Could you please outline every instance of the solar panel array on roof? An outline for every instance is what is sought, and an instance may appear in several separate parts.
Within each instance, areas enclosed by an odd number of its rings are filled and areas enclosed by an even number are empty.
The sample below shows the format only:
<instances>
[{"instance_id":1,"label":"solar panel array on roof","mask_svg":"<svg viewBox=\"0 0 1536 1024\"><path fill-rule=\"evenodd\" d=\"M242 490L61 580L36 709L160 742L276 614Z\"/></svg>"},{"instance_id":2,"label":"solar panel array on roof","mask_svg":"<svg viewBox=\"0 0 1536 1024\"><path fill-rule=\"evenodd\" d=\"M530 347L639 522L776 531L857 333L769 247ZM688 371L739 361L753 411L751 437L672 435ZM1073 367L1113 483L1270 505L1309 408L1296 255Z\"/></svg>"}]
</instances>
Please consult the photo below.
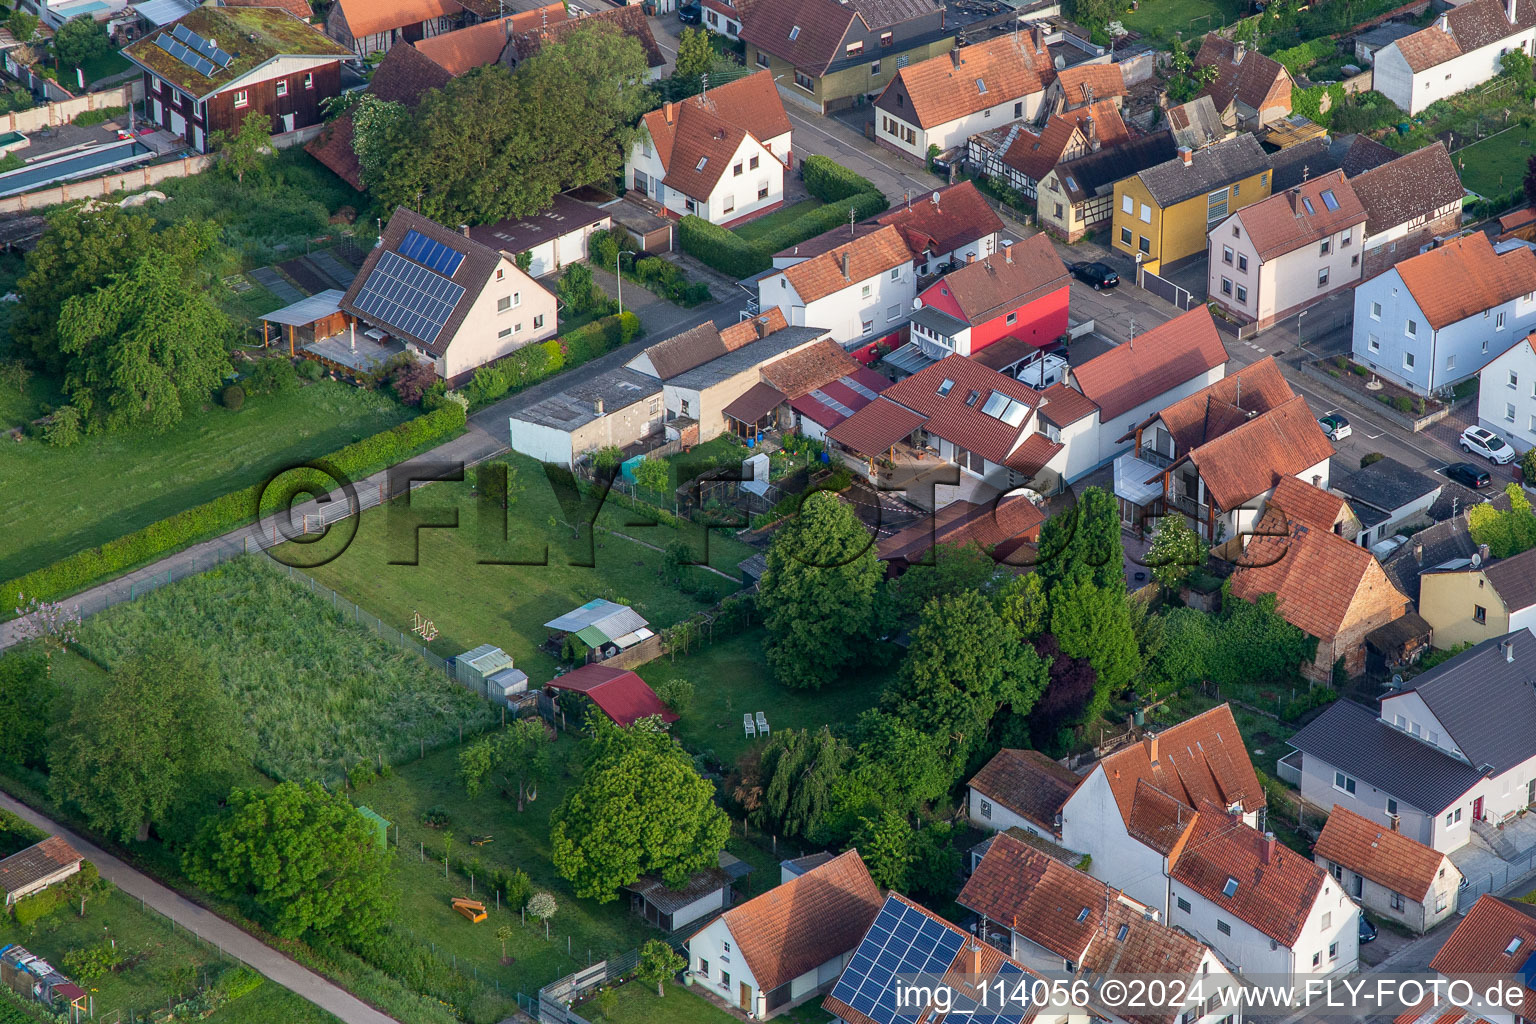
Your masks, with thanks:
<instances>
[{"instance_id":1,"label":"solar panel array on roof","mask_svg":"<svg viewBox=\"0 0 1536 1024\"><path fill-rule=\"evenodd\" d=\"M896 975L926 974L941 975L948 969L966 940L964 935L893 897L889 898L840 977L830 995L879 1024L894 1024L899 1015L910 1020L912 1009L904 1007L899 1010L895 1004L898 986L892 983Z\"/></svg>"},{"instance_id":2,"label":"solar panel array on roof","mask_svg":"<svg viewBox=\"0 0 1536 1024\"><path fill-rule=\"evenodd\" d=\"M188 48L222 69L227 68L233 59L232 55L222 50L212 40L206 39L182 24L177 24L173 30L173 36Z\"/></svg>"},{"instance_id":3,"label":"solar panel array on roof","mask_svg":"<svg viewBox=\"0 0 1536 1024\"><path fill-rule=\"evenodd\" d=\"M464 293L464 288L442 276L406 260L395 252L383 252L355 302L358 309L413 337L430 343L434 341Z\"/></svg>"},{"instance_id":4,"label":"solar panel array on roof","mask_svg":"<svg viewBox=\"0 0 1536 1024\"><path fill-rule=\"evenodd\" d=\"M210 77L215 70L214 64L206 58L193 51L175 39L168 39L162 35L155 39L157 45L179 61L203 76Z\"/></svg>"},{"instance_id":5,"label":"solar panel array on roof","mask_svg":"<svg viewBox=\"0 0 1536 1024\"><path fill-rule=\"evenodd\" d=\"M953 987L953 1009L946 1020L963 1021L967 1024L1017 1024L1032 1015L1028 999L1035 979L1012 962L1004 961L994 975L987 978L982 998L969 996L964 986ZM906 1020L911 1020L911 1009L906 1009Z\"/></svg>"},{"instance_id":6,"label":"solar panel array on roof","mask_svg":"<svg viewBox=\"0 0 1536 1024\"><path fill-rule=\"evenodd\" d=\"M400 254L446 277L453 277L465 257L457 251L412 229L407 232L399 247Z\"/></svg>"}]
</instances>

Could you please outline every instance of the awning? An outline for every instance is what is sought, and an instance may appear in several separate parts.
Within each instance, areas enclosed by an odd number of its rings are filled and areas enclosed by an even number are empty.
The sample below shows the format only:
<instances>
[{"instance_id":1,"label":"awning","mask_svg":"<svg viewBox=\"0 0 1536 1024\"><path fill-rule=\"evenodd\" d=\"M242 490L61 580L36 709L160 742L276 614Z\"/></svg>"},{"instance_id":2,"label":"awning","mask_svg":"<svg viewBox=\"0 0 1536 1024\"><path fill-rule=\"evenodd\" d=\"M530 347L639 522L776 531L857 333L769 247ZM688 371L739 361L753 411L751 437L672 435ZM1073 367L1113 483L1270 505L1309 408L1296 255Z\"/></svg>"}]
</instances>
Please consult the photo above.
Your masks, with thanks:
<instances>
[{"instance_id":1,"label":"awning","mask_svg":"<svg viewBox=\"0 0 1536 1024\"><path fill-rule=\"evenodd\" d=\"M755 424L769 413L787 400L783 394L768 384L760 382L755 384L743 394L724 407L723 412L726 417L748 424Z\"/></svg>"},{"instance_id":2,"label":"awning","mask_svg":"<svg viewBox=\"0 0 1536 1024\"><path fill-rule=\"evenodd\" d=\"M893 368L909 374L914 374L937 361L923 354L918 343L912 340L884 357L884 362Z\"/></svg>"},{"instance_id":3,"label":"awning","mask_svg":"<svg viewBox=\"0 0 1536 1024\"><path fill-rule=\"evenodd\" d=\"M585 627L574 634L591 648L598 648L611 641L602 629L594 625Z\"/></svg>"},{"instance_id":4,"label":"awning","mask_svg":"<svg viewBox=\"0 0 1536 1024\"><path fill-rule=\"evenodd\" d=\"M1136 457L1133 453L1125 453L1114 461L1114 494L1136 505L1145 507L1165 494L1160 478L1161 469Z\"/></svg>"},{"instance_id":5,"label":"awning","mask_svg":"<svg viewBox=\"0 0 1536 1024\"><path fill-rule=\"evenodd\" d=\"M646 628L642 628L613 639L612 643L621 649L627 649L653 636L654 632Z\"/></svg>"},{"instance_id":6,"label":"awning","mask_svg":"<svg viewBox=\"0 0 1536 1024\"><path fill-rule=\"evenodd\" d=\"M336 289L326 289L292 304L279 309L260 317L262 321L297 327L306 326L340 311L339 303L345 293Z\"/></svg>"},{"instance_id":7,"label":"awning","mask_svg":"<svg viewBox=\"0 0 1536 1024\"><path fill-rule=\"evenodd\" d=\"M898 442L903 441L928 420L925 416L889 400L876 400L846 420L827 430L827 437L858 453L868 456L882 456Z\"/></svg>"}]
</instances>

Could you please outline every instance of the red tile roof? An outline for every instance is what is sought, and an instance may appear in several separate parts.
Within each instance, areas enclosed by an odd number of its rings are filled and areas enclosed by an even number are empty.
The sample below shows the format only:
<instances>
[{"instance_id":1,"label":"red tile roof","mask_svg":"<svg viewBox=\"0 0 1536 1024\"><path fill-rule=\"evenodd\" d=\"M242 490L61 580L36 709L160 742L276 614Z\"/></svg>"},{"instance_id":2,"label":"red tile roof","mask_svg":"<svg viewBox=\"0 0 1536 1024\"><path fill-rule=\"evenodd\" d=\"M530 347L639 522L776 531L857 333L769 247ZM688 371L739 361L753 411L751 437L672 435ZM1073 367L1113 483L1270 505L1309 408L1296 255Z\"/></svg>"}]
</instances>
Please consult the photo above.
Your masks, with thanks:
<instances>
[{"instance_id":1,"label":"red tile roof","mask_svg":"<svg viewBox=\"0 0 1536 1024\"><path fill-rule=\"evenodd\" d=\"M1478 899L1430 962L1430 969L1451 978L1475 975L1521 975L1527 962L1536 952L1536 906L1484 894ZM1525 987L1519 1006L1528 1008L1536 999L1536 990ZM1506 952L1518 940L1513 953ZM1510 1008L1518 1005L1511 999Z\"/></svg>"},{"instance_id":2,"label":"red tile roof","mask_svg":"<svg viewBox=\"0 0 1536 1024\"><path fill-rule=\"evenodd\" d=\"M1037 474L1066 446L1062 442L1052 442L1046 434L1036 432L1028 434L1015 450L1006 457L1003 464L1030 478Z\"/></svg>"},{"instance_id":3,"label":"red tile roof","mask_svg":"<svg viewBox=\"0 0 1536 1024\"><path fill-rule=\"evenodd\" d=\"M1525 294L1536 291L1536 253L1523 245L1502 254L1495 253L1487 235L1478 232L1445 242L1437 248L1398 263L1395 267L1432 329L1438 330Z\"/></svg>"},{"instance_id":4,"label":"red tile roof","mask_svg":"<svg viewBox=\"0 0 1536 1024\"><path fill-rule=\"evenodd\" d=\"M1257 362L1241 368L1197 392L1175 402L1138 424L1139 428L1144 429L1159 421L1175 440L1177 454L1184 454L1240 425L1293 399L1295 395L1272 356L1267 356ZM1119 440L1125 440L1132 436L1132 430Z\"/></svg>"},{"instance_id":5,"label":"red tile roof","mask_svg":"<svg viewBox=\"0 0 1536 1024\"><path fill-rule=\"evenodd\" d=\"M925 251L935 255L947 254L974 240L1003 231L1004 226L998 215L972 182L964 181L937 190L938 203L931 201L932 192L916 196L909 204L877 216L876 223L897 227L915 258L920 257Z\"/></svg>"},{"instance_id":6,"label":"red tile roof","mask_svg":"<svg viewBox=\"0 0 1536 1024\"><path fill-rule=\"evenodd\" d=\"M736 154L749 134L745 129L727 122L700 106L684 103L646 114L645 123L665 171L664 181L666 185L700 201L707 201L722 176L727 173Z\"/></svg>"},{"instance_id":7,"label":"red tile roof","mask_svg":"<svg viewBox=\"0 0 1536 1024\"><path fill-rule=\"evenodd\" d=\"M1120 64L1083 64L1061 70L1057 75L1057 81L1061 84L1067 108L1071 109L1084 104L1126 96L1128 92Z\"/></svg>"},{"instance_id":8,"label":"red tile roof","mask_svg":"<svg viewBox=\"0 0 1536 1024\"><path fill-rule=\"evenodd\" d=\"M1342 171L1335 170L1308 180L1299 186L1242 208L1236 215L1256 248L1260 260L1268 260L1318 242L1353 225L1362 225L1366 220L1366 212ZM1329 196L1333 198L1333 209L1326 203Z\"/></svg>"},{"instance_id":9,"label":"red tile roof","mask_svg":"<svg viewBox=\"0 0 1536 1024\"><path fill-rule=\"evenodd\" d=\"M1077 390L1063 382L1058 382L1045 389L1041 396L1040 404L1037 409L1038 415L1059 427L1065 426L1078 421L1099 411L1097 404Z\"/></svg>"},{"instance_id":10,"label":"red tile roof","mask_svg":"<svg viewBox=\"0 0 1536 1024\"><path fill-rule=\"evenodd\" d=\"M791 407L823 428L833 427L847 419L847 415L823 401L821 395L825 396L851 412L856 412L873 401L868 392L877 395L889 387L891 380L865 367L858 367L839 379L791 400Z\"/></svg>"},{"instance_id":11,"label":"red tile roof","mask_svg":"<svg viewBox=\"0 0 1536 1024\"><path fill-rule=\"evenodd\" d=\"M1342 806L1334 805L1314 846L1314 856L1340 865L1409 899L1422 902L1433 887L1448 858L1443 854L1396 831L1390 830Z\"/></svg>"},{"instance_id":12,"label":"red tile roof","mask_svg":"<svg viewBox=\"0 0 1536 1024\"><path fill-rule=\"evenodd\" d=\"M1100 763L1125 823L1131 822L1139 779L1193 809L1208 800L1227 806L1238 804L1251 811L1263 806L1263 794L1229 706L1224 704L1107 755Z\"/></svg>"},{"instance_id":13,"label":"red tile roof","mask_svg":"<svg viewBox=\"0 0 1536 1024\"><path fill-rule=\"evenodd\" d=\"M925 297L936 290L949 293L959 305L964 316L973 326L982 325L1029 302L1070 287L1071 277L1048 237L1043 234L1037 234L951 272L924 290Z\"/></svg>"},{"instance_id":14,"label":"red tile roof","mask_svg":"<svg viewBox=\"0 0 1536 1024\"><path fill-rule=\"evenodd\" d=\"M1165 975L1192 977L1199 972L1207 951L1206 945L1165 924L1151 919L1144 913L1120 900L1110 902L1103 929L1090 946L1080 966L1080 975L1101 978L1112 976ZM1182 1016L1178 1011L1130 1013L1117 1008L1115 1015L1133 1024L1172 1024Z\"/></svg>"},{"instance_id":15,"label":"red tile roof","mask_svg":"<svg viewBox=\"0 0 1536 1024\"><path fill-rule=\"evenodd\" d=\"M1293 476L1285 476L1277 483L1266 508L1283 511L1285 518L1321 532L1331 532L1335 524L1347 517L1348 505L1341 496L1322 489Z\"/></svg>"},{"instance_id":16,"label":"red tile roof","mask_svg":"<svg viewBox=\"0 0 1536 1024\"><path fill-rule=\"evenodd\" d=\"M610 31L633 38L639 42L646 55L648 66L655 69L667 63L666 57L658 45L650 26L650 20L641 5L636 4L597 10L579 18L572 18L536 25L517 33L512 40L513 48L508 58L511 64L527 59L539 51L546 42L562 42L567 35L599 25L611 26Z\"/></svg>"},{"instance_id":17,"label":"red tile roof","mask_svg":"<svg viewBox=\"0 0 1536 1024\"><path fill-rule=\"evenodd\" d=\"M1396 606L1398 616L1408 609L1409 600L1394 587L1371 552L1326 529L1313 529L1294 521L1285 522L1277 512L1266 511L1230 580L1232 596L1251 601L1271 592L1277 595L1276 611L1287 621L1309 635L1328 642L1336 638L1351 621L1366 617L1382 606Z\"/></svg>"},{"instance_id":18,"label":"red tile roof","mask_svg":"<svg viewBox=\"0 0 1536 1024\"><path fill-rule=\"evenodd\" d=\"M1040 181L1059 163L1065 159L1069 149L1079 149L1088 144L1090 131L1103 147L1112 147L1128 139L1129 132L1112 100L1100 100L1091 105L1050 117L1044 128L1037 134L1022 128L1005 136L1002 141L1008 143L999 156L1001 162L1035 181Z\"/></svg>"},{"instance_id":19,"label":"red tile roof","mask_svg":"<svg viewBox=\"0 0 1536 1024\"><path fill-rule=\"evenodd\" d=\"M1079 961L1103 922L1107 903L1119 894L1094 877L1070 867L1002 832L994 836L989 848L956 899L961 906L1010 929L1066 960Z\"/></svg>"},{"instance_id":20,"label":"red tile roof","mask_svg":"<svg viewBox=\"0 0 1536 1024\"><path fill-rule=\"evenodd\" d=\"M781 272L803 303L809 303L910 262L912 256L900 232L895 227L883 227L878 230L831 249L813 258L786 268ZM847 263L846 275L843 268L845 255Z\"/></svg>"},{"instance_id":21,"label":"red tile roof","mask_svg":"<svg viewBox=\"0 0 1536 1024\"><path fill-rule=\"evenodd\" d=\"M354 38L360 40L367 36L375 35L440 18L457 16L463 8L453 0L356 0L336 0L348 30Z\"/></svg>"},{"instance_id":22,"label":"red tile roof","mask_svg":"<svg viewBox=\"0 0 1536 1024\"><path fill-rule=\"evenodd\" d=\"M533 28L566 20L567 16L563 3L552 3L544 7L473 25L468 27L422 39L413 44L417 50L456 77L474 68L489 65L497 62L512 35Z\"/></svg>"},{"instance_id":23,"label":"red tile roof","mask_svg":"<svg viewBox=\"0 0 1536 1024\"><path fill-rule=\"evenodd\" d=\"M1351 178L1351 185L1367 213L1366 230L1369 236L1422 217L1430 218L1443 208L1460 204L1464 191L1458 174L1444 143L1438 141L1416 151L1370 167ZM1363 147L1358 142L1352 151Z\"/></svg>"},{"instance_id":24,"label":"red tile roof","mask_svg":"<svg viewBox=\"0 0 1536 1024\"><path fill-rule=\"evenodd\" d=\"M1216 66L1219 76L1201 90L1200 95L1210 95L1219 111L1235 100L1255 110L1279 106L1286 113L1290 113L1292 80L1283 65L1247 46L1239 58L1235 42L1210 32L1205 36L1196 58L1197 66Z\"/></svg>"},{"instance_id":25,"label":"red tile roof","mask_svg":"<svg viewBox=\"0 0 1536 1024\"><path fill-rule=\"evenodd\" d=\"M1196 892L1218 908L1230 913L1286 947L1295 944L1318 898L1325 888L1337 892L1323 868L1227 813L1217 803L1203 803L1188 840L1171 866L1170 877ZM1238 883L1233 895L1227 896L1224 891L1233 878Z\"/></svg>"},{"instance_id":26,"label":"red tile roof","mask_svg":"<svg viewBox=\"0 0 1536 1024\"><path fill-rule=\"evenodd\" d=\"M1197 814L1180 800L1159 789L1144 778L1137 778L1132 799L1131 810L1126 823L1128 834L1166 857L1185 840Z\"/></svg>"},{"instance_id":27,"label":"red tile roof","mask_svg":"<svg viewBox=\"0 0 1536 1024\"><path fill-rule=\"evenodd\" d=\"M762 367L760 372L763 380L790 399L797 398L847 375L858 369L860 364L835 341L826 339L798 352L791 354Z\"/></svg>"},{"instance_id":28,"label":"red tile roof","mask_svg":"<svg viewBox=\"0 0 1536 1024\"><path fill-rule=\"evenodd\" d=\"M959 444L998 464L1003 464L1025 432L1033 430L1028 413L1015 427L981 411L994 392L1033 409L1040 395L1027 385L959 355L952 355L891 386L883 393L880 401L867 408L860 415L886 403L897 404L922 414L926 432ZM953 380L953 385L943 397L937 393L945 380ZM973 390L978 396L967 404Z\"/></svg>"},{"instance_id":29,"label":"red tile roof","mask_svg":"<svg viewBox=\"0 0 1536 1024\"><path fill-rule=\"evenodd\" d=\"M1000 750L966 784L991 801L1029 820L1053 834L1058 832L1057 815L1080 781L1080 777L1039 751L1005 748Z\"/></svg>"},{"instance_id":30,"label":"red tile roof","mask_svg":"<svg viewBox=\"0 0 1536 1024\"><path fill-rule=\"evenodd\" d=\"M1071 370L1072 379L1080 391L1101 408L1101 420L1106 424L1134 408L1227 362L1228 355L1209 311L1201 305Z\"/></svg>"},{"instance_id":31,"label":"red tile roof","mask_svg":"<svg viewBox=\"0 0 1536 1024\"><path fill-rule=\"evenodd\" d=\"M1009 33L925 60L901 69L879 96L875 105L907 121L929 129L1004 103L1042 92L1045 87L1034 65L1031 40L1021 35ZM904 93L911 107L898 107L893 97Z\"/></svg>"},{"instance_id":32,"label":"red tile roof","mask_svg":"<svg viewBox=\"0 0 1536 1024\"><path fill-rule=\"evenodd\" d=\"M599 663L589 663L550 681L546 687L583 693L617 724L628 727L641 718L658 715L667 723L678 721L678 716L663 704L651 688L634 672L607 667Z\"/></svg>"},{"instance_id":33,"label":"red tile roof","mask_svg":"<svg viewBox=\"0 0 1536 1024\"><path fill-rule=\"evenodd\" d=\"M960 500L948 503L934 515L881 540L878 545L879 558L888 562L916 564L937 544L968 545L991 553L993 558L1009 565L1008 558L1021 547L1037 540L1046 515L1024 495L1011 495L991 504L981 504Z\"/></svg>"},{"instance_id":34,"label":"red tile roof","mask_svg":"<svg viewBox=\"0 0 1536 1024\"><path fill-rule=\"evenodd\" d=\"M791 132L791 126L770 73L764 70L678 103L668 103L644 115L646 129L668 174L669 185L674 173L692 172L700 155L710 155L716 164L702 177L711 188L725 169L725 163L748 133L761 143Z\"/></svg>"},{"instance_id":35,"label":"red tile roof","mask_svg":"<svg viewBox=\"0 0 1536 1024\"><path fill-rule=\"evenodd\" d=\"M1304 397L1299 394L1289 401L1192 450L1187 456L1198 469L1206 490L1221 510L1232 510L1271 490L1283 476L1295 475L1332 457L1334 449L1314 417Z\"/></svg>"},{"instance_id":36,"label":"red tile roof","mask_svg":"<svg viewBox=\"0 0 1536 1024\"><path fill-rule=\"evenodd\" d=\"M896 444L904 440L927 421L925 416L898 404L877 399L827 430L826 437L864 456L877 457L883 455Z\"/></svg>"},{"instance_id":37,"label":"red tile roof","mask_svg":"<svg viewBox=\"0 0 1536 1024\"><path fill-rule=\"evenodd\" d=\"M856 948L878 914L883 901L857 850L852 849L728 911L722 916L743 960L762 990L772 990Z\"/></svg>"}]
</instances>

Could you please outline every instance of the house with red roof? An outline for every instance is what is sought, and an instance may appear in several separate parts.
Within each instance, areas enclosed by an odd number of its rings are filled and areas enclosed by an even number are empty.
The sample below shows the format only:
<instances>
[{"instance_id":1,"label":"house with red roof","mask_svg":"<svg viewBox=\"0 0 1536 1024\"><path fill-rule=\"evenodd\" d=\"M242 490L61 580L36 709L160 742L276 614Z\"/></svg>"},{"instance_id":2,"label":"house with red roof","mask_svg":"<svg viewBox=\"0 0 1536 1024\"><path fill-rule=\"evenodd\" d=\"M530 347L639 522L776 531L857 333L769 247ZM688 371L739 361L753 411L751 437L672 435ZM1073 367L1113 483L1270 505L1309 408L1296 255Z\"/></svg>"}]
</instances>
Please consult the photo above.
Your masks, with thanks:
<instances>
[{"instance_id":1,"label":"house with red roof","mask_svg":"<svg viewBox=\"0 0 1536 1024\"><path fill-rule=\"evenodd\" d=\"M1038 349L1061 338L1067 331L1071 276L1047 237L1038 233L1021 242L1002 247L998 253L968 262L922 290L917 297L918 308L912 315L912 339L929 359L940 359L950 354L976 355L995 342L1009 338Z\"/></svg>"},{"instance_id":2,"label":"house with red roof","mask_svg":"<svg viewBox=\"0 0 1536 1024\"><path fill-rule=\"evenodd\" d=\"M1080 776L1039 751L1002 748L968 782L968 816L978 827L996 830L1019 828L1037 836L1060 842L1062 822L1062 808L1081 780Z\"/></svg>"},{"instance_id":3,"label":"house with red roof","mask_svg":"<svg viewBox=\"0 0 1536 1024\"><path fill-rule=\"evenodd\" d=\"M1342 170L1333 170L1239 210L1216 224L1208 235L1208 295L1234 320L1264 329L1340 290L1360 282L1367 212Z\"/></svg>"},{"instance_id":4,"label":"house with red roof","mask_svg":"<svg viewBox=\"0 0 1536 1024\"><path fill-rule=\"evenodd\" d=\"M1215 33L1207 33L1195 59L1196 67L1216 69L1216 77L1201 89L1199 95L1211 97L1224 122L1250 132L1267 126L1291 114L1293 79L1283 65L1241 42L1228 39Z\"/></svg>"},{"instance_id":5,"label":"house with red roof","mask_svg":"<svg viewBox=\"0 0 1536 1024\"><path fill-rule=\"evenodd\" d=\"M991 179L1021 192L1029 198L1037 198L1038 185L1059 164L1116 147L1130 140L1130 132L1121 117L1115 100L1103 99L1050 117L1041 128L1028 121L1019 121L980 132L970 137L967 152L968 163Z\"/></svg>"},{"instance_id":6,"label":"house with red roof","mask_svg":"<svg viewBox=\"0 0 1536 1024\"><path fill-rule=\"evenodd\" d=\"M1398 1018L1394 1024L1416 1024L1420 1021L1448 1024L1476 1024L1479 1020L1509 1024L1523 1020L1536 1000L1536 977L1531 970L1536 967L1536 906L1486 893L1479 897L1432 959L1428 967L1445 979L1498 976L1510 979L1501 1001L1482 1000L1478 1005L1465 1007L1422 1005Z\"/></svg>"},{"instance_id":7,"label":"house with red roof","mask_svg":"<svg viewBox=\"0 0 1536 1024\"><path fill-rule=\"evenodd\" d=\"M882 907L882 897L856 849L846 851L727 911L688 938L689 973L696 991L765 1021L826 992L836 981Z\"/></svg>"},{"instance_id":8,"label":"house with red roof","mask_svg":"<svg viewBox=\"0 0 1536 1024\"><path fill-rule=\"evenodd\" d=\"M641 718L659 716L663 722L670 724L678 720L678 716L666 706L648 685L635 672L606 666L599 662L590 662L545 684L545 689L581 694L615 723L622 726L632 725Z\"/></svg>"},{"instance_id":9,"label":"house with red roof","mask_svg":"<svg viewBox=\"0 0 1536 1024\"><path fill-rule=\"evenodd\" d=\"M327 14L324 27L325 34L363 58L374 52L386 52L398 42L409 43L452 30L465 10L456 0L404 0L387 4L372 0L337 0Z\"/></svg>"},{"instance_id":10,"label":"house with red roof","mask_svg":"<svg viewBox=\"0 0 1536 1024\"><path fill-rule=\"evenodd\" d=\"M785 167L792 161L790 123L770 73L761 71L679 102L668 102L643 117L643 127L625 166L626 185L660 205L670 216L696 215L717 224L730 226L782 206Z\"/></svg>"},{"instance_id":11,"label":"house with red roof","mask_svg":"<svg viewBox=\"0 0 1536 1024\"><path fill-rule=\"evenodd\" d=\"M815 326L828 330L833 338L868 362L873 345L899 334L911 310L916 284L912 250L902 232L895 226L884 225L836 245L812 257L758 277L758 309L765 312L777 306L791 326Z\"/></svg>"},{"instance_id":12,"label":"house with red roof","mask_svg":"<svg viewBox=\"0 0 1536 1024\"><path fill-rule=\"evenodd\" d=\"M1448 855L1335 803L1313 848L1313 860L1331 874L1357 902L1379 915L1399 923L1421 934L1456 913L1463 876Z\"/></svg>"}]
</instances>

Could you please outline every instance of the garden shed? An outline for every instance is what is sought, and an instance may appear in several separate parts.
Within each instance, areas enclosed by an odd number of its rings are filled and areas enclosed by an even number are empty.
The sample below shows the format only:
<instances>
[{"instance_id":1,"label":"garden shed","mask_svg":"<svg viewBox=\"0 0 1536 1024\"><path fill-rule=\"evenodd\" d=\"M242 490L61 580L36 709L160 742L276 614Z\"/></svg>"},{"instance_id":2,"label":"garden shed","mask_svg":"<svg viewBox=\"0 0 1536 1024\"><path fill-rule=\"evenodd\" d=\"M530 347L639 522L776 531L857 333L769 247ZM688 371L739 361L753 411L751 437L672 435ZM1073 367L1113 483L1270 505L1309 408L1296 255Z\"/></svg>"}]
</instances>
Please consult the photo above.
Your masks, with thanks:
<instances>
[{"instance_id":1,"label":"garden shed","mask_svg":"<svg viewBox=\"0 0 1536 1024\"><path fill-rule=\"evenodd\" d=\"M550 681L546 688L582 694L618 725L629 726L641 718L657 716L669 724L678 720L678 716L667 707L649 686L633 671L621 670L594 663L585 665Z\"/></svg>"},{"instance_id":2,"label":"garden shed","mask_svg":"<svg viewBox=\"0 0 1536 1024\"><path fill-rule=\"evenodd\" d=\"M0 861L0 894L4 894L3 905L8 907L21 898L43 890L66 879L79 872L84 858L60 836L55 835Z\"/></svg>"},{"instance_id":3,"label":"garden shed","mask_svg":"<svg viewBox=\"0 0 1536 1024\"><path fill-rule=\"evenodd\" d=\"M549 643L557 653L563 650L567 636L574 635L587 649L586 662L602 661L643 643L655 635L644 618L628 606L602 599L594 599L574 610L545 623L546 627L555 631Z\"/></svg>"},{"instance_id":4,"label":"garden shed","mask_svg":"<svg viewBox=\"0 0 1536 1024\"><path fill-rule=\"evenodd\" d=\"M381 848L388 849L388 831L392 823L367 806L358 806L357 810L360 815L378 830Z\"/></svg>"},{"instance_id":5,"label":"garden shed","mask_svg":"<svg viewBox=\"0 0 1536 1024\"><path fill-rule=\"evenodd\" d=\"M456 678L461 684L485 694L487 678L513 665L513 659L500 648L487 643L457 656L454 661Z\"/></svg>"},{"instance_id":6,"label":"garden shed","mask_svg":"<svg viewBox=\"0 0 1536 1024\"><path fill-rule=\"evenodd\" d=\"M34 955L20 945L12 944L0 948L0 983L26 999L42 1003L56 1012L72 1009L84 1010L88 1001L87 993L46 961Z\"/></svg>"}]
</instances>

